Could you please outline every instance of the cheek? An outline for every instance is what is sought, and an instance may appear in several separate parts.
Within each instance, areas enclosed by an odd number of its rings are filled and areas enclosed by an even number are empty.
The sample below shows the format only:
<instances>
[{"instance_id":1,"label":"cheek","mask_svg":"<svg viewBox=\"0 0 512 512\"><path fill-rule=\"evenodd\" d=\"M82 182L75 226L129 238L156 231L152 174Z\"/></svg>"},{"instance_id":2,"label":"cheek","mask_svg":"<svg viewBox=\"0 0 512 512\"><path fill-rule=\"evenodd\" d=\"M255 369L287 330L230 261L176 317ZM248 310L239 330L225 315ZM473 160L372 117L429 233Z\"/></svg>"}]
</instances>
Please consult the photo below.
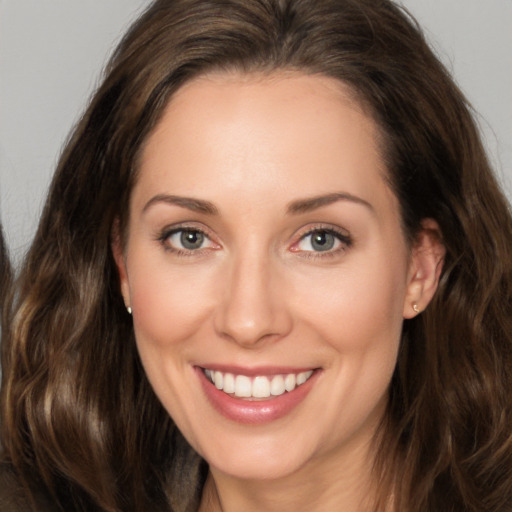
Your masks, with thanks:
<instances>
[{"instance_id":1,"label":"cheek","mask_svg":"<svg viewBox=\"0 0 512 512\"><path fill-rule=\"evenodd\" d=\"M187 432L193 432L191 421L200 415L186 382L192 379L190 361L201 334L210 311L211 283L212 279L199 270L186 265L179 268L171 267L163 258L152 261L132 259L130 281L134 328L138 350L144 369L154 391L166 409L176 422Z\"/></svg>"},{"instance_id":2,"label":"cheek","mask_svg":"<svg viewBox=\"0 0 512 512\"><path fill-rule=\"evenodd\" d=\"M172 349L191 338L200 327L204 318L208 315L211 309L212 285L212 279L207 269L200 269L185 265L180 267L172 266L165 262L142 262L134 261L131 268L135 270L130 279L134 326L140 350L144 351L146 346L150 348Z\"/></svg>"},{"instance_id":3,"label":"cheek","mask_svg":"<svg viewBox=\"0 0 512 512\"><path fill-rule=\"evenodd\" d=\"M396 363L402 328L402 307L406 281L405 267L402 263L396 264L388 258L377 257L380 253L376 251L374 256L356 266L316 277L314 286L310 286L308 301L303 294L301 316L310 335L319 337L331 347L330 368L333 372L331 387L333 395L337 393L335 401L340 409L333 410L333 415L341 415L353 418L346 424L347 432L365 422L374 409L377 416L383 412L376 404L383 403ZM333 416L332 425L338 424Z\"/></svg>"},{"instance_id":4,"label":"cheek","mask_svg":"<svg viewBox=\"0 0 512 512\"><path fill-rule=\"evenodd\" d=\"M317 274L314 280L306 278L294 288L296 308L300 310L299 316L333 345L336 349L349 352L357 352L365 349L383 351L387 348L394 352L401 334L403 303L406 287L406 269L405 265L395 263L388 258L370 257L368 262L361 262L357 267L332 269L328 272Z\"/></svg>"}]
</instances>

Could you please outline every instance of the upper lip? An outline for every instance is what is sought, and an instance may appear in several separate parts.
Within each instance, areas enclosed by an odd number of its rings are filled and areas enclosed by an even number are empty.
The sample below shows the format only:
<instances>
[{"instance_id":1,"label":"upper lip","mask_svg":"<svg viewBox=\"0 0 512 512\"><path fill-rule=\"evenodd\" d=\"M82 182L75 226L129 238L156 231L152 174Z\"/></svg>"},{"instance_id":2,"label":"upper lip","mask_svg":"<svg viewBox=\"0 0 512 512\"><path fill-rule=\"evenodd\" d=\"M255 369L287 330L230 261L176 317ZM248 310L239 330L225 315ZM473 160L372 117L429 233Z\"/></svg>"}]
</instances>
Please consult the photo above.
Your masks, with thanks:
<instances>
[{"instance_id":1,"label":"upper lip","mask_svg":"<svg viewBox=\"0 0 512 512\"><path fill-rule=\"evenodd\" d=\"M231 373L236 375L255 376L268 376L286 374L299 373L318 369L318 367L312 366L279 366L271 365L253 366L249 367L236 365L209 363L205 363L196 366L203 369L207 369L224 373Z\"/></svg>"}]
</instances>

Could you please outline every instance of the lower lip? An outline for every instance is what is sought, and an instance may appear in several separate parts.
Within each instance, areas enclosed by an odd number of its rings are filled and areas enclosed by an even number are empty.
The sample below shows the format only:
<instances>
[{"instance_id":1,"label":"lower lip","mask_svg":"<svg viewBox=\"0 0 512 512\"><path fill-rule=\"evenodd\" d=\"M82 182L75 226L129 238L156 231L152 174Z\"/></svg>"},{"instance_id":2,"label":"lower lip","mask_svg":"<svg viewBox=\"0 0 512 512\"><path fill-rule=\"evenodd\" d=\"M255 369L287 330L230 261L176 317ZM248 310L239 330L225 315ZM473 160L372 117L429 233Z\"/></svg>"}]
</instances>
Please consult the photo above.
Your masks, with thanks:
<instances>
[{"instance_id":1,"label":"lower lip","mask_svg":"<svg viewBox=\"0 0 512 512\"><path fill-rule=\"evenodd\" d=\"M226 418L239 423L248 424L261 424L273 421L283 417L288 414L303 401L313 386L319 373L317 369L313 374L304 384L297 387L292 391L276 397L260 400L249 400L230 396L222 391L217 389L205 375L201 368L197 367L195 369L207 398L215 409Z\"/></svg>"}]
</instances>

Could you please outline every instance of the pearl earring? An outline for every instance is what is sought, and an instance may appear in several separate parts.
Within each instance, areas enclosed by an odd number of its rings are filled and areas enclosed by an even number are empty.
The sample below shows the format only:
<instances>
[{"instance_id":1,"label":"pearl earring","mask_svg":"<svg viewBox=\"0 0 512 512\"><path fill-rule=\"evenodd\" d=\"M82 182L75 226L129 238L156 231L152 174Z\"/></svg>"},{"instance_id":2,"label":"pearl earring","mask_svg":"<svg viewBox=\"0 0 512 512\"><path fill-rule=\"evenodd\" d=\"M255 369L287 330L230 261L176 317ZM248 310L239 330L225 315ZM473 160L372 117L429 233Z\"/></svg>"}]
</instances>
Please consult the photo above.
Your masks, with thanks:
<instances>
[{"instance_id":1,"label":"pearl earring","mask_svg":"<svg viewBox=\"0 0 512 512\"><path fill-rule=\"evenodd\" d=\"M131 316L132 312L132 308L129 306L126 308L129 315L130 314Z\"/></svg>"},{"instance_id":2,"label":"pearl earring","mask_svg":"<svg viewBox=\"0 0 512 512\"><path fill-rule=\"evenodd\" d=\"M413 310L417 313L420 313L420 310L417 304L415 302L412 306Z\"/></svg>"}]
</instances>

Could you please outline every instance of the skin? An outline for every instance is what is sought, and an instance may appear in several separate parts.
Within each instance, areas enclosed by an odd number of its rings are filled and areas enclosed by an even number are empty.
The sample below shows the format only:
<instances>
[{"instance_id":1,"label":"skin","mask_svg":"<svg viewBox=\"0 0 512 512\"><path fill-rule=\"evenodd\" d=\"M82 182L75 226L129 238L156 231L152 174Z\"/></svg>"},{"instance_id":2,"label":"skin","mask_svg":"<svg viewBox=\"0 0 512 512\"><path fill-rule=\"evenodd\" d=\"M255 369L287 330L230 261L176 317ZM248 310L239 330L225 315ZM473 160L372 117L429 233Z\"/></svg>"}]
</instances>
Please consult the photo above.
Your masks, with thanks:
<instances>
[{"instance_id":1,"label":"skin","mask_svg":"<svg viewBox=\"0 0 512 512\"><path fill-rule=\"evenodd\" d=\"M278 73L268 76L225 74L210 75L187 83L174 96L143 150L138 180L132 192L127 240L113 244L125 301L133 310L133 321L140 357L156 394L190 443L211 465L201 510L360 511L370 506L363 498L372 494L371 463L375 447L372 443L386 408L388 387L396 362L403 319L415 316L413 304L424 310L436 289L443 253L434 221L426 220L412 248L407 243L401 228L398 201L384 178L387 172L379 150L379 129L342 83L326 77ZM227 363L246 368L281 366L318 369L312 387L304 399L282 418L256 425L241 424L220 414L206 398L195 368ZM204 242L198 249L184 251L177 229L184 228L205 232ZM334 247L326 251L314 250L310 231L334 230ZM216 213L198 210L195 203L162 199L163 194L208 201ZM304 199L328 196L331 201L304 203Z\"/></svg>"}]
</instances>

